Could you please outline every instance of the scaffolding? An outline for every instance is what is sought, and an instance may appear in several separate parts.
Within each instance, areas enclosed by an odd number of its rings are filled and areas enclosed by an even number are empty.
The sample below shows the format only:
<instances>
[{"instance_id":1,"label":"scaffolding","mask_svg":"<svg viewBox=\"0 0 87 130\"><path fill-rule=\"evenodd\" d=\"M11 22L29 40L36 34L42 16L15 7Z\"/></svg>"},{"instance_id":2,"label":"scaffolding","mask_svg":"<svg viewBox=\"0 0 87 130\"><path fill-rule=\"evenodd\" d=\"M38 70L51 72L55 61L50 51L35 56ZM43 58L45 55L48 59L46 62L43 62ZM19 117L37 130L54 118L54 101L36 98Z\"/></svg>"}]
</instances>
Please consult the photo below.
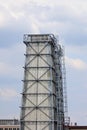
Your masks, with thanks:
<instances>
[{"instance_id":1,"label":"scaffolding","mask_svg":"<svg viewBox=\"0 0 87 130\"><path fill-rule=\"evenodd\" d=\"M64 130L64 105L63 89L62 68L62 64L63 50L59 44L58 44L56 39L53 34L45 34L39 35L41 34L36 34L28 35L30 34L25 34L23 40L26 46L25 62L24 71L24 79L23 81L24 85L22 95L21 117L20 120L21 126L21 130Z\"/></svg>"}]
</instances>

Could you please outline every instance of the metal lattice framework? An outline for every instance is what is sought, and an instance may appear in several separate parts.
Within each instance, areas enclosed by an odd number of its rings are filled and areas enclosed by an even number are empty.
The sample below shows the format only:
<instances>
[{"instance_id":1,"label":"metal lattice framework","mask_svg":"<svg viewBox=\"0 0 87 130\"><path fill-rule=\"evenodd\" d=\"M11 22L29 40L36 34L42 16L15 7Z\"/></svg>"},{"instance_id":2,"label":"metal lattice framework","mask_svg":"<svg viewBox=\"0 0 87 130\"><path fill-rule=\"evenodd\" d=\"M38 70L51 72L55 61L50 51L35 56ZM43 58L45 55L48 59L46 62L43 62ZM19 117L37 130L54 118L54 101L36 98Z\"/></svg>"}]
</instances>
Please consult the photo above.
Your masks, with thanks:
<instances>
[{"instance_id":1,"label":"metal lattice framework","mask_svg":"<svg viewBox=\"0 0 87 130\"><path fill-rule=\"evenodd\" d=\"M22 95L21 117L21 130L63 130L64 120L64 111L63 92L62 72L62 65L61 58L63 55L63 51L60 45L56 43L58 42L57 41L54 36L55 35L44 34L46 35L30 35L26 34L25 36L24 34L24 42L26 45L26 51L25 58L26 56L24 71L24 81L23 79L24 85Z\"/></svg>"}]
</instances>

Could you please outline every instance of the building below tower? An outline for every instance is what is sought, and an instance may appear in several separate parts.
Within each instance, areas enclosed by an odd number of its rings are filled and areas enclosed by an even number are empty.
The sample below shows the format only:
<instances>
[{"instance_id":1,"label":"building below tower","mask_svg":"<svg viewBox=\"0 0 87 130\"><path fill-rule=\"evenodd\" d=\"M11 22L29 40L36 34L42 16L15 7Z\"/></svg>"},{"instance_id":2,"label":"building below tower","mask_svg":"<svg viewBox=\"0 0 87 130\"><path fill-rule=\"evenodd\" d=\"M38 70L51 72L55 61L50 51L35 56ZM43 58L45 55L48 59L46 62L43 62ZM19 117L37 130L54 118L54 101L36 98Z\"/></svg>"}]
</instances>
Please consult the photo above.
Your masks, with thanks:
<instances>
[{"instance_id":1,"label":"building below tower","mask_svg":"<svg viewBox=\"0 0 87 130\"><path fill-rule=\"evenodd\" d=\"M0 119L0 130L19 130L19 126L20 124L18 119Z\"/></svg>"}]
</instances>

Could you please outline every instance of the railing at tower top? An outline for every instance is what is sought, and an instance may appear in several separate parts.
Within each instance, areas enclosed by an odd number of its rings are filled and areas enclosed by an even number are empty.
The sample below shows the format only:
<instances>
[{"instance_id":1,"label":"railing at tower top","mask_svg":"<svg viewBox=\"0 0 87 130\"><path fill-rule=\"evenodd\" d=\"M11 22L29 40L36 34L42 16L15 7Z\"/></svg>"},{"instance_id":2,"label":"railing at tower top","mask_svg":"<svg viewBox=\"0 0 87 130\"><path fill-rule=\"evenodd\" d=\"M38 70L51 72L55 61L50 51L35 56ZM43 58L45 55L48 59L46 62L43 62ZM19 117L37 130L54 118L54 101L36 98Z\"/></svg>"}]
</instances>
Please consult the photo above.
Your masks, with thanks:
<instances>
[{"instance_id":1,"label":"railing at tower top","mask_svg":"<svg viewBox=\"0 0 87 130\"><path fill-rule=\"evenodd\" d=\"M51 41L55 39L53 34L41 34L43 35L36 34L32 35L34 34L28 35L30 34L24 34L23 41L25 43L33 42L37 43L35 42L40 42Z\"/></svg>"}]
</instances>

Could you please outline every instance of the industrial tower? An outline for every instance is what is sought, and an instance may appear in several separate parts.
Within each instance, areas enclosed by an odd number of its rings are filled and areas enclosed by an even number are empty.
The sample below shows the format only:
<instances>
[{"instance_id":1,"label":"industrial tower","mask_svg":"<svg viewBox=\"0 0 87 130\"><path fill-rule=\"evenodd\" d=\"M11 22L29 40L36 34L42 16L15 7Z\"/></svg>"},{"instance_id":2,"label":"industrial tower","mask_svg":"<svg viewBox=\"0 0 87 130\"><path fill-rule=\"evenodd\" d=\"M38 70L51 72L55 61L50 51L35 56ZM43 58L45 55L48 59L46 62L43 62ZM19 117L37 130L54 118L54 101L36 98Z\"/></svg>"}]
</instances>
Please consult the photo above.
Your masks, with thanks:
<instances>
[{"instance_id":1,"label":"industrial tower","mask_svg":"<svg viewBox=\"0 0 87 130\"><path fill-rule=\"evenodd\" d=\"M63 84L64 86L63 77L63 66L62 60L63 58L63 50L61 46L59 45L57 40L53 34L37 34L33 35L25 34L23 40L26 46L26 52L25 57L26 57L25 61L24 72L24 81L23 79L24 85L22 95L21 117L20 121L21 123L21 130L64 130L64 121L65 123L64 116L64 105Z\"/></svg>"}]
</instances>

